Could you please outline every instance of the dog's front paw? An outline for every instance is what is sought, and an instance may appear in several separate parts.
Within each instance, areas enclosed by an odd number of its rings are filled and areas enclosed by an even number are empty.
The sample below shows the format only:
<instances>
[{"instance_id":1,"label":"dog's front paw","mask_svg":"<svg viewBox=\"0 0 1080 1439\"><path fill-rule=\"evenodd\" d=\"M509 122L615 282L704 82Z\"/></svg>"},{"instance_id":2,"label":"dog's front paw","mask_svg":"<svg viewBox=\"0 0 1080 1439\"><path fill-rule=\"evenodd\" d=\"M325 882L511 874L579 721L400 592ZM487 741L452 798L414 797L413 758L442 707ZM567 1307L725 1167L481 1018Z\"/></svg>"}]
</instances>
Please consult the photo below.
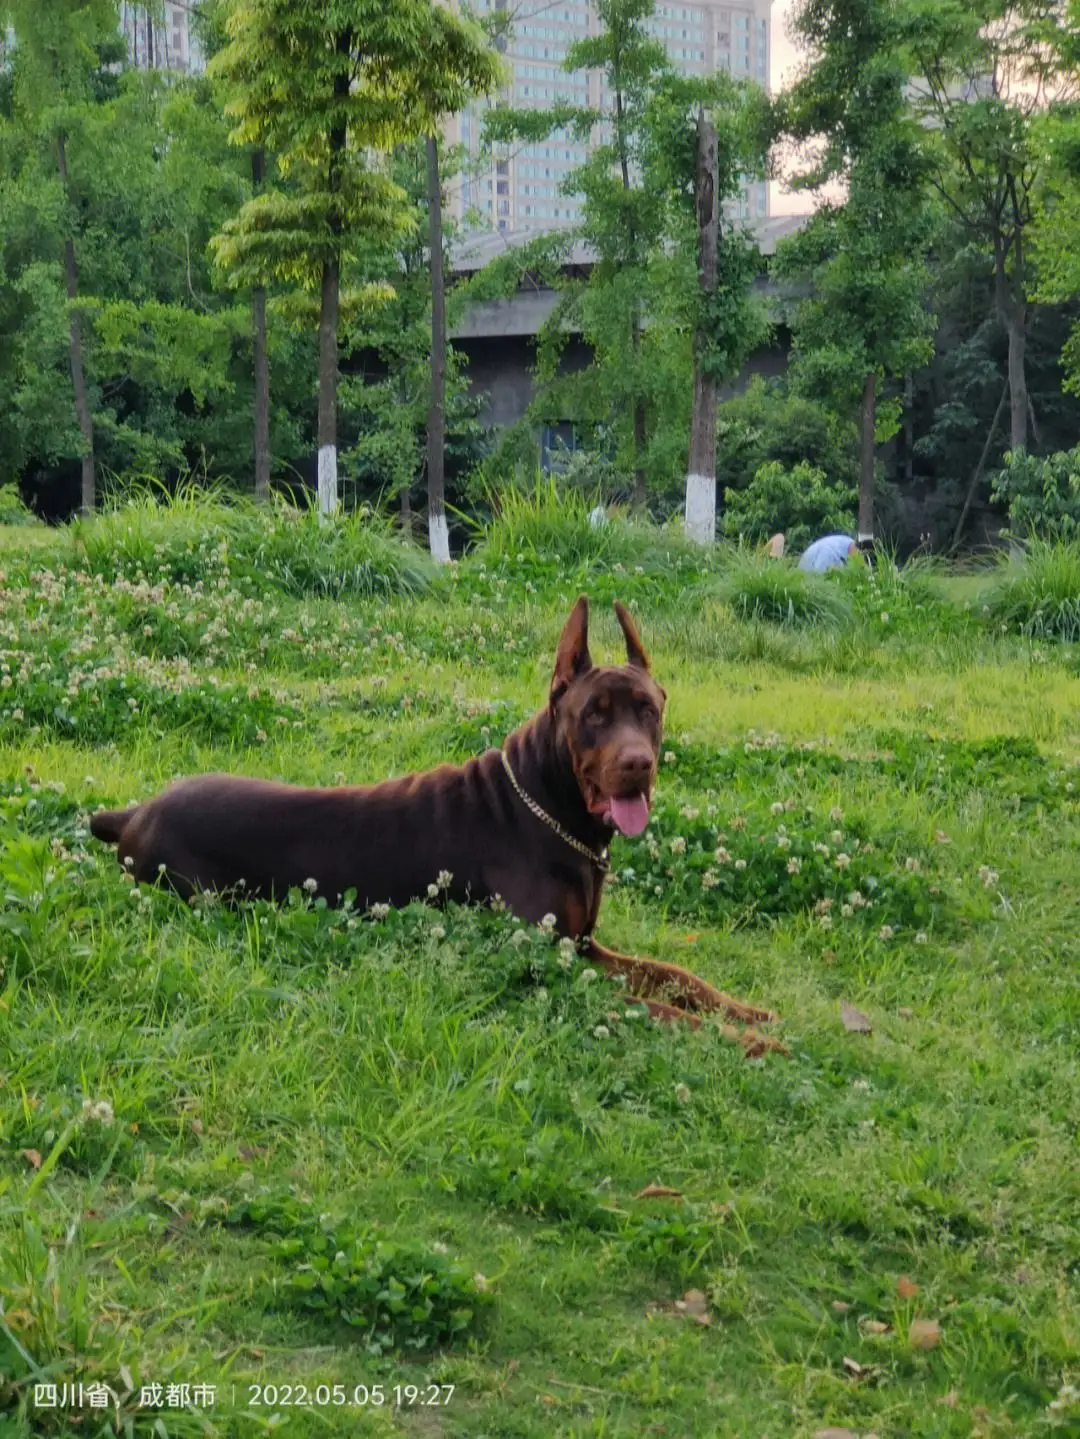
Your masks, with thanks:
<instances>
[{"instance_id":1,"label":"dog's front paw","mask_svg":"<svg viewBox=\"0 0 1080 1439\"><path fill-rule=\"evenodd\" d=\"M747 1029L739 1033L738 1041L743 1048L747 1058L758 1058L768 1053L777 1053L787 1057L791 1054L789 1049L779 1040L771 1036L764 1035L753 1029Z\"/></svg>"}]
</instances>

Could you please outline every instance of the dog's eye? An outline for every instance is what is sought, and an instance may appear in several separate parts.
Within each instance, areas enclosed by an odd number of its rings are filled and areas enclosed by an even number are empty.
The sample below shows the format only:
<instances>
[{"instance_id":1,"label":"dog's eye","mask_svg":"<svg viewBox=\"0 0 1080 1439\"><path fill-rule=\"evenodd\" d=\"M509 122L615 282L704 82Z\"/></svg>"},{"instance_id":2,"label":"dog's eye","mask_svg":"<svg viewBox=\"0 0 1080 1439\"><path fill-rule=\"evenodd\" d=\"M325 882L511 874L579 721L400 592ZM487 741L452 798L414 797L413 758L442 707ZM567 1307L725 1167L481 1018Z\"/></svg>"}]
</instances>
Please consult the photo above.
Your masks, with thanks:
<instances>
[{"instance_id":1,"label":"dog's eye","mask_svg":"<svg viewBox=\"0 0 1080 1439\"><path fill-rule=\"evenodd\" d=\"M658 719L658 712L654 704L648 699L642 698L637 701L637 706L639 714L646 719L654 720Z\"/></svg>"},{"instance_id":2,"label":"dog's eye","mask_svg":"<svg viewBox=\"0 0 1080 1439\"><path fill-rule=\"evenodd\" d=\"M603 722L609 715L609 705L605 702L594 699L588 703L584 711L584 719L589 722L598 723Z\"/></svg>"}]
</instances>

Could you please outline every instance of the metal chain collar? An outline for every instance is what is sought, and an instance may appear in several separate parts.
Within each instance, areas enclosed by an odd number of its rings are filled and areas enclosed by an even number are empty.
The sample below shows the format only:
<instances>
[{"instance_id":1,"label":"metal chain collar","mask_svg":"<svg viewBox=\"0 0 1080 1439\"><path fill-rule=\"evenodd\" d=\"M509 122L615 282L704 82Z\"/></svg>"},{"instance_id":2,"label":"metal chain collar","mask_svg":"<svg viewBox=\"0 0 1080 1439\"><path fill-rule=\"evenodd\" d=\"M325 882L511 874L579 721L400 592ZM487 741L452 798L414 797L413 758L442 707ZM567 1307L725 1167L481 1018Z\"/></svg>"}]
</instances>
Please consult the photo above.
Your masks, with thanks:
<instances>
[{"instance_id":1,"label":"metal chain collar","mask_svg":"<svg viewBox=\"0 0 1080 1439\"><path fill-rule=\"evenodd\" d=\"M500 751L502 764L515 791L527 808L539 819L550 827L567 845L588 858L603 873L607 873L610 867L608 852L606 847L598 853L571 835L524 790L515 776L505 751Z\"/></svg>"}]
</instances>

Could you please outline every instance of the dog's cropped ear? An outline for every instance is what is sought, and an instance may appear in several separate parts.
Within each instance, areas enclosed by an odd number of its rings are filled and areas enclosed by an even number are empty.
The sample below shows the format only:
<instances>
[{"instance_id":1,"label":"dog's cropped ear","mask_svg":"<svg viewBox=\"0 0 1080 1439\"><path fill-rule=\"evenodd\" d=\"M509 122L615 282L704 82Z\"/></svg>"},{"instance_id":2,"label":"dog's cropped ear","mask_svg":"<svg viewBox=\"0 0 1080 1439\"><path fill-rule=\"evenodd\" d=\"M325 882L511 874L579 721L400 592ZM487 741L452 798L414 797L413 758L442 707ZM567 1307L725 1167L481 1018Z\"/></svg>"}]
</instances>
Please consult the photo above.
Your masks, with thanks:
<instances>
[{"instance_id":1,"label":"dog's cropped ear","mask_svg":"<svg viewBox=\"0 0 1080 1439\"><path fill-rule=\"evenodd\" d=\"M614 605L615 612L625 638L628 664L649 671L650 663L630 614L622 604L616 601Z\"/></svg>"},{"instance_id":2,"label":"dog's cropped ear","mask_svg":"<svg viewBox=\"0 0 1080 1439\"><path fill-rule=\"evenodd\" d=\"M588 598L583 594L577 601L562 632L557 651L549 699L550 705L554 706L575 679L593 667L588 647Z\"/></svg>"}]
</instances>

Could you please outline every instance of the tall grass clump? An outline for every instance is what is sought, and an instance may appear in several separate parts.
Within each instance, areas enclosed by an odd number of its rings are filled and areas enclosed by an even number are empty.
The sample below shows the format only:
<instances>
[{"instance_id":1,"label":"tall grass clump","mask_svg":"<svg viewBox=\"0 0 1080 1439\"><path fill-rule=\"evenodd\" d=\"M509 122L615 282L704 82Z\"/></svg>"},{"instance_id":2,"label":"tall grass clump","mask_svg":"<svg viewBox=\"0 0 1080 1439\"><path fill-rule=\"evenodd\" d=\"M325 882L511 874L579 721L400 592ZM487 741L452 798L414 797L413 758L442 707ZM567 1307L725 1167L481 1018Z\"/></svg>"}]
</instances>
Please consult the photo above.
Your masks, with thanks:
<instances>
[{"instance_id":1,"label":"tall grass clump","mask_svg":"<svg viewBox=\"0 0 1080 1439\"><path fill-rule=\"evenodd\" d=\"M78 560L102 576L163 583L193 584L226 578L249 583L254 589L275 589L297 597L382 596L418 593L430 584L434 568L425 553L393 533L391 521L365 509L321 519L313 505L299 508L278 497L265 508L220 489L185 485L172 492L148 483L91 519L73 522L72 536Z\"/></svg>"},{"instance_id":2,"label":"tall grass clump","mask_svg":"<svg viewBox=\"0 0 1080 1439\"><path fill-rule=\"evenodd\" d=\"M995 625L1030 638L1055 639L1073 642L1080 640L1080 539L1050 541L1032 538L1019 565L1004 556L999 563L997 575L982 597L983 614Z\"/></svg>"},{"instance_id":3,"label":"tall grass clump","mask_svg":"<svg viewBox=\"0 0 1080 1439\"><path fill-rule=\"evenodd\" d=\"M599 491L591 495L578 488L562 488L554 477L538 477L531 490L512 485L488 495L493 517L481 531L477 557L490 566L515 562L520 554L531 562L557 560L568 568L600 562L631 562L635 546L628 525L621 523L591 524L589 515L601 501Z\"/></svg>"},{"instance_id":4,"label":"tall grass clump","mask_svg":"<svg viewBox=\"0 0 1080 1439\"><path fill-rule=\"evenodd\" d=\"M853 622L854 610L850 597L822 576L802 571L792 564L748 553L738 553L730 561L725 571L708 586L708 595L726 605L741 619L793 627L839 628Z\"/></svg>"},{"instance_id":5,"label":"tall grass clump","mask_svg":"<svg viewBox=\"0 0 1080 1439\"><path fill-rule=\"evenodd\" d=\"M593 584L617 580L625 594L649 592L653 600L660 600L657 587L670 599L720 565L720 546L701 547L686 540L678 520L662 527L648 518L609 510L602 524L593 524L590 517L602 500L599 488L591 492L549 476L540 476L530 490L517 485L488 493L493 518L479 530L475 557L489 569L510 568L540 580L546 572L574 573Z\"/></svg>"}]
</instances>

